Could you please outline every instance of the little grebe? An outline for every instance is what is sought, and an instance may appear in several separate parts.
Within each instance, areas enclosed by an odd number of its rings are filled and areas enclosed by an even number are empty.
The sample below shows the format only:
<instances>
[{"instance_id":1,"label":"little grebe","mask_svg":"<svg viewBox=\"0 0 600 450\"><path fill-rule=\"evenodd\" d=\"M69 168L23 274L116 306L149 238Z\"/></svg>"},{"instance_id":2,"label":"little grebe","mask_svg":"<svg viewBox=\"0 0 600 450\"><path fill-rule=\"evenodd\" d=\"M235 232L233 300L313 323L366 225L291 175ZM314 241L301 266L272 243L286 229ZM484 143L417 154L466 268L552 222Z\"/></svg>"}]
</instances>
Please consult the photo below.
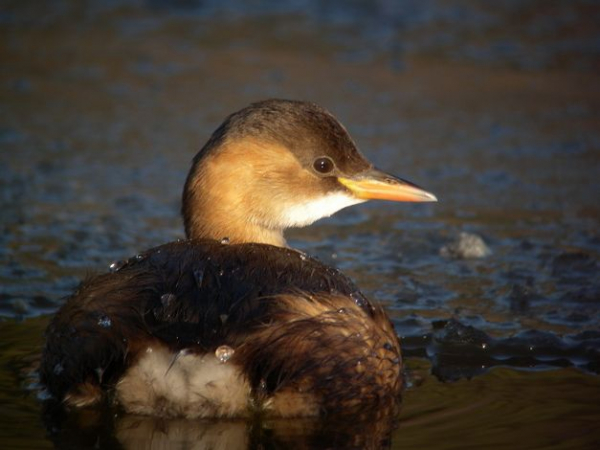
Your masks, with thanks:
<instances>
[{"instance_id":1,"label":"little grebe","mask_svg":"<svg viewBox=\"0 0 600 450\"><path fill-rule=\"evenodd\" d=\"M131 413L191 417L241 417L257 412L272 417L312 416L378 408L398 400L403 381L400 345L384 309L368 300L344 274L286 246L283 229L308 225L345 207L372 199L399 201L436 201L435 197L417 186L377 170L361 154L345 129L331 114L313 103L283 100L270 100L256 103L229 116L195 157L184 188L182 210L187 240L158 246L113 268L111 272L86 280L61 308L48 327L40 371L43 384L54 401L68 407L85 407L109 399Z\"/></svg>"}]
</instances>

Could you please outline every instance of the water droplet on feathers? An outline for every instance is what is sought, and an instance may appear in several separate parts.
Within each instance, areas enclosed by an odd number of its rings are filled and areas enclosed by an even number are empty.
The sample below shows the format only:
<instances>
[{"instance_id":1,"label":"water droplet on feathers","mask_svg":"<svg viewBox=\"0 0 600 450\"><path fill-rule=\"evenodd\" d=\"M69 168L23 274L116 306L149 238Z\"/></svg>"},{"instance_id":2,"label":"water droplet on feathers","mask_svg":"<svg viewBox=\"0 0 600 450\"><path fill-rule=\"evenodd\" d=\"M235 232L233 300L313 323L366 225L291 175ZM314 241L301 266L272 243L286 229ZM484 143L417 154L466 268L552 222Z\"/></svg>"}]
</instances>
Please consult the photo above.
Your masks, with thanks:
<instances>
[{"instance_id":1,"label":"water droplet on feathers","mask_svg":"<svg viewBox=\"0 0 600 450\"><path fill-rule=\"evenodd\" d=\"M110 318L108 316L104 315L100 315L98 319L98 325L104 328L109 328L112 326L112 322Z\"/></svg>"},{"instance_id":2,"label":"water droplet on feathers","mask_svg":"<svg viewBox=\"0 0 600 450\"><path fill-rule=\"evenodd\" d=\"M215 350L215 355L218 360L222 363L226 363L232 357L235 352L236 351L232 348L226 345L222 345Z\"/></svg>"},{"instance_id":3,"label":"water droplet on feathers","mask_svg":"<svg viewBox=\"0 0 600 450\"><path fill-rule=\"evenodd\" d=\"M113 262L112 262L109 267L109 272L112 273L118 272L126 263L126 261L118 260Z\"/></svg>"},{"instance_id":4,"label":"water droplet on feathers","mask_svg":"<svg viewBox=\"0 0 600 450\"><path fill-rule=\"evenodd\" d=\"M170 293L165 293L167 294L163 294L160 299L161 299L162 306L165 308L169 307L172 302L176 300L176 296L174 294Z\"/></svg>"}]
</instances>

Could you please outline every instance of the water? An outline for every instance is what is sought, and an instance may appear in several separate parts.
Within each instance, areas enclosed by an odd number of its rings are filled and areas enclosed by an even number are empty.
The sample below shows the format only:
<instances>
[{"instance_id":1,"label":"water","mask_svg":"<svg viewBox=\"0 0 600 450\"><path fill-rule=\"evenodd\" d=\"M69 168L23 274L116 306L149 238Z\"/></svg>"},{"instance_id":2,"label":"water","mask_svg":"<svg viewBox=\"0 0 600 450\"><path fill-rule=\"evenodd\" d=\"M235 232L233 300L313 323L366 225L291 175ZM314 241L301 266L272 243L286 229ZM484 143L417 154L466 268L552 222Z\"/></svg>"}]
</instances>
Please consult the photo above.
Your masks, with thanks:
<instances>
[{"instance_id":1,"label":"water","mask_svg":"<svg viewBox=\"0 0 600 450\"><path fill-rule=\"evenodd\" d=\"M146 1L66 2L12 3L0 6L0 96L0 440L3 448L177 446L192 443L227 448L342 445L352 441L375 446L390 436L392 448L430 447L597 448L600 441L600 377L600 86L598 79L600 7L588 0L554 3L501 1L486 5L471 1L333 2ZM373 202L353 207L308 228L289 232L288 243L343 270L370 296L384 302L402 339L409 381L399 419L390 425L376 418L363 422L314 424L310 421L167 421L123 415L120 411L86 411L69 417L60 431L42 414L34 370L48 319L88 273L120 268L120 262L150 247L184 236L179 214L180 193L193 154L228 113L267 96L314 100L340 117L365 154L380 167L423 186L440 198L437 204L404 205ZM459 250L461 232L481 238L490 251L470 256ZM100 326L111 326L110 317L98 317Z\"/></svg>"},{"instance_id":2,"label":"water","mask_svg":"<svg viewBox=\"0 0 600 450\"><path fill-rule=\"evenodd\" d=\"M232 348L228 346L224 345L222 345L215 350L215 355L218 360L222 363L226 363L232 357L235 352L236 351Z\"/></svg>"}]
</instances>

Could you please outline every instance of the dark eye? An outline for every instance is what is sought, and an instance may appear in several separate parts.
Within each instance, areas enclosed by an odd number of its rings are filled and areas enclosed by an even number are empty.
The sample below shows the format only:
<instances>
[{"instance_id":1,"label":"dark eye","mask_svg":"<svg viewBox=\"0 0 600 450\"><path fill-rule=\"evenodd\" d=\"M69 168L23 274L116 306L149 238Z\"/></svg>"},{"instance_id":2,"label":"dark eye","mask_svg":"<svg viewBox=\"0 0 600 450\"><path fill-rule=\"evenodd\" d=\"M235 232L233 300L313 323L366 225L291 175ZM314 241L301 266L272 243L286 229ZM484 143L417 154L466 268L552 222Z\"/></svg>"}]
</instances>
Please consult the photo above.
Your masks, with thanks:
<instances>
[{"instance_id":1,"label":"dark eye","mask_svg":"<svg viewBox=\"0 0 600 450\"><path fill-rule=\"evenodd\" d=\"M334 169L334 164L332 160L328 157L320 157L315 160L313 166L316 171L323 174L326 174L330 172Z\"/></svg>"}]
</instances>

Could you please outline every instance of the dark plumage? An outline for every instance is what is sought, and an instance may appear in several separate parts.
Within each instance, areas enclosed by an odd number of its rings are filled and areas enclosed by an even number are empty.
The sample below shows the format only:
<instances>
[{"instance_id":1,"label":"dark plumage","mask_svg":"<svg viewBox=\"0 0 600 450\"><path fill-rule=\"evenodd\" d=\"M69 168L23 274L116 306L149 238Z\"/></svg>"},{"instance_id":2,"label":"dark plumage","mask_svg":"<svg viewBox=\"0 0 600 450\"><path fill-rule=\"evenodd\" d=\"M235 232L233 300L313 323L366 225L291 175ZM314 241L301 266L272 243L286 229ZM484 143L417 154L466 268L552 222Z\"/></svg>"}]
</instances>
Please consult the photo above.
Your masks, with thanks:
<instances>
[{"instance_id":1,"label":"dark plumage","mask_svg":"<svg viewBox=\"0 0 600 450\"><path fill-rule=\"evenodd\" d=\"M101 399L103 390L111 388L149 343L158 340L175 352L185 349L200 354L214 352L218 346L227 345L237 349L233 363L240 364L249 377L257 404L276 392L304 382L328 397L324 403L330 407L340 403L346 391L353 404L375 386L374 378L389 377L395 393L401 387L399 346L391 326L381 308L373 306L348 278L338 271L294 250L262 244L224 244L214 240L188 240L160 246L128 260L114 271L86 281L59 312L49 326L41 371L42 381L55 396L62 398L69 394L75 403L94 403ZM380 364L392 373L383 375L374 370L355 371L358 362L366 367ZM376 403L385 399L385 390L373 394ZM378 334L369 330L373 321L380 321ZM348 381L353 382L353 390L346 389ZM79 384L86 388L80 392L76 389ZM369 333L376 342L368 343Z\"/></svg>"}]
</instances>

